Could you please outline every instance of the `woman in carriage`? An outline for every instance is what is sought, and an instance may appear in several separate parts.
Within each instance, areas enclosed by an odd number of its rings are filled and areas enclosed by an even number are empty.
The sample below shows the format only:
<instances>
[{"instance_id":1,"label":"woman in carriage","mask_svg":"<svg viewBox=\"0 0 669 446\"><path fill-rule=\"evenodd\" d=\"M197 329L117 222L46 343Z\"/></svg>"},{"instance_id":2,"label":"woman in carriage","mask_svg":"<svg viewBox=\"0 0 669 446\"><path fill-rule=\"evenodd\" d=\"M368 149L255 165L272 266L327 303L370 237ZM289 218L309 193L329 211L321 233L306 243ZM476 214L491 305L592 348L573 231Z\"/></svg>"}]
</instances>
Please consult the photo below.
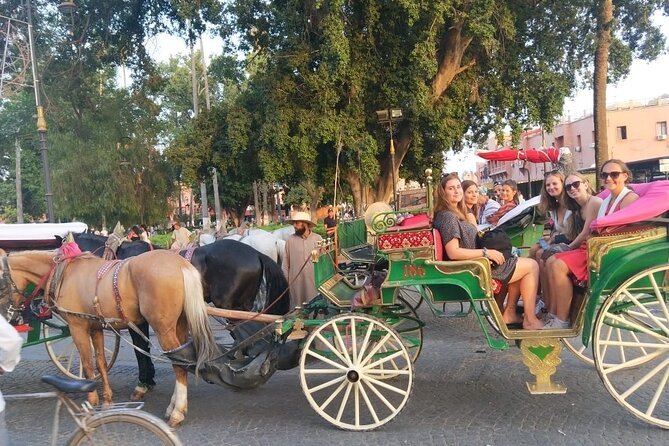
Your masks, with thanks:
<instances>
[{"instance_id":1,"label":"woman in carriage","mask_svg":"<svg viewBox=\"0 0 669 446\"><path fill-rule=\"evenodd\" d=\"M509 285L509 294L518 296L522 294L527 308L535 308L539 271L537 263L532 259L512 256L506 259L502 252L492 249L475 249L477 228L467 220L462 185L457 175L451 174L443 177L436 188L435 216L433 227L439 231L444 246L445 258L452 260L464 260L485 257L491 261L492 278ZM505 323L509 324L522 322L523 328L528 329L539 329L544 325L536 316L533 310L525 312L523 319L519 320L513 301L504 308L503 314Z\"/></svg>"},{"instance_id":2,"label":"woman in carriage","mask_svg":"<svg viewBox=\"0 0 669 446\"><path fill-rule=\"evenodd\" d=\"M584 282L588 280L587 257L587 235L583 238L579 237L571 243L576 248L576 243L580 243L579 247L567 252L559 253L549 259L547 264L549 283L549 292L554 304L554 316L546 323L545 328L561 329L570 327L569 313L573 296L573 289L572 276L579 282ZM616 159L611 159L604 163L600 176L605 182L605 187L610 193L606 199L602 201L595 197L589 200L596 199L595 203L599 203L597 217L603 217L625 208L639 198L637 194L626 186L632 176L631 172L624 162ZM567 180L570 186L574 186L576 175L570 175ZM590 224L586 221L584 230L589 232ZM585 186L579 180L578 189ZM574 187L568 187L569 191Z\"/></svg>"}]
</instances>

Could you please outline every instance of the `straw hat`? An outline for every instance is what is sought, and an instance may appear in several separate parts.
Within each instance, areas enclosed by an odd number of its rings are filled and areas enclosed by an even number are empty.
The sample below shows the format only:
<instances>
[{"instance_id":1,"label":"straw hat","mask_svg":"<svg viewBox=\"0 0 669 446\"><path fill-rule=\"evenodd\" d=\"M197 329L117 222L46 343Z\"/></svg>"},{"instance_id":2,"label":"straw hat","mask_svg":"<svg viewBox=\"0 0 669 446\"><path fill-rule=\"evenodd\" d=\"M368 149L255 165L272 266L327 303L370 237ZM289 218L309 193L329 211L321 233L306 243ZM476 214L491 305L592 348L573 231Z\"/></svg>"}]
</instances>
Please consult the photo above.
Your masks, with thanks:
<instances>
[{"instance_id":1,"label":"straw hat","mask_svg":"<svg viewBox=\"0 0 669 446\"><path fill-rule=\"evenodd\" d=\"M291 218L286 220L287 223L292 224L299 221L303 222L307 224L311 227L315 226L315 224L311 219L309 212L297 211L291 214Z\"/></svg>"}]
</instances>

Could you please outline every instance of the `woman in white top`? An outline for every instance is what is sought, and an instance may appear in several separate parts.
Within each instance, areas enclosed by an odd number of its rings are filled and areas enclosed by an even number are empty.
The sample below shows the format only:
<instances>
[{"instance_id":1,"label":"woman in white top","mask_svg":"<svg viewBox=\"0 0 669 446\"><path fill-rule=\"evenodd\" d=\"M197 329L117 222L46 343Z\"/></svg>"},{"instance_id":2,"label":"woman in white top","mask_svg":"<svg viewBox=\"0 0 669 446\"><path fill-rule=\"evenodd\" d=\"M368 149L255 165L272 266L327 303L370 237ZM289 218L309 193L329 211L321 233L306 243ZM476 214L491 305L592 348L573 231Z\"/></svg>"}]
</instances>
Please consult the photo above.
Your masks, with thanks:
<instances>
[{"instance_id":1,"label":"woman in white top","mask_svg":"<svg viewBox=\"0 0 669 446\"><path fill-rule=\"evenodd\" d=\"M544 178L544 183L540 193L540 202L538 206L538 210L541 214L548 215L552 221L553 226L550 236L545 236L538 242L531 247L529 251L529 257L534 259L538 262L540 271L540 287L542 291L544 304L544 308L548 308L550 304L549 302L547 277L543 255L546 248L556 243L561 243L568 241L566 236L568 223L571 213L566 204L565 177L560 171L551 171L546 174Z\"/></svg>"}]
</instances>

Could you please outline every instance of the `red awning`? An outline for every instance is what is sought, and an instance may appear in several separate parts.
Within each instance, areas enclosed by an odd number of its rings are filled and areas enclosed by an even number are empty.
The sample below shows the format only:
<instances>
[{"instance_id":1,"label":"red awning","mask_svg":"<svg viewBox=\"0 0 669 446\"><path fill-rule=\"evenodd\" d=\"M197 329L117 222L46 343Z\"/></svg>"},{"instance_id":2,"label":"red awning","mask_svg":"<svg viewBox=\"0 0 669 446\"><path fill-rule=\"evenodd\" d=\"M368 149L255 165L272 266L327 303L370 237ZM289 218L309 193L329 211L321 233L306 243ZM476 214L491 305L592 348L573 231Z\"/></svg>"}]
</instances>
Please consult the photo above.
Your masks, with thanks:
<instances>
[{"instance_id":1,"label":"red awning","mask_svg":"<svg viewBox=\"0 0 669 446\"><path fill-rule=\"evenodd\" d=\"M560 151L558 148L550 147L551 148L539 149L531 149L527 150L521 149L517 150L513 149L507 149L492 151L477 151L476 155L485 159L490 160L505 161L526 160L535 163L539 163L550 162L556 164L558 163L560 156Z\"/></svg>"}]
</instances>

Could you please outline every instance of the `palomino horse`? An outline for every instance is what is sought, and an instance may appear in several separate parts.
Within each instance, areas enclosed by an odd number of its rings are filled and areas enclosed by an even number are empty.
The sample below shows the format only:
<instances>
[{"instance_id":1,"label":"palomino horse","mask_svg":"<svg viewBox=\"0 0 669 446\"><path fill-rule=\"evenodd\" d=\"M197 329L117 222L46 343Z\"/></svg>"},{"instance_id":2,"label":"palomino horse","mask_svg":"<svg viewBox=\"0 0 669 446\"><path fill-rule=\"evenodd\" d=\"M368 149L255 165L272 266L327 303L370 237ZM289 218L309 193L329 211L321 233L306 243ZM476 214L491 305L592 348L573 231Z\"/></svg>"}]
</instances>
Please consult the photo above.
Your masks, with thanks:
<instances>
[{"instance_id":1,"label":"palomino horse","mask_svg":"<svg viewBox=\"0 0 669 446\"><path fill-rule=\"evenodd\" d=\"M22 292L30 283L41 284L46 278L45 299L51 308L67 321L71 335L80 355L85 376L89 379L93 379L93 353L90 347L90 338L93 342L97 367L102 379L104 404L112 403L112 396L104 355L103 326L108 325L117 330L127 328L129 322L136 324L146 320L155 331L161 348L166 351L176 349L187 342L189 330L197 356L197 368L216 357L218 353L206 312L200 274L188 261L170 251L151 251L124 261L109 262L88 254L74 256L64 255L62 249L57 251L27 251L8 254L0 253L1 277L0 289L14 296L14 305L19 306L23 298ZM183 421L187 408L187 371L181 367L173 365L176 381L174 391L166 413L170 425L175 426ZM97 390L88 394L89 403L98 404Z\"/></svg>"},{"instance_id":2,"label":"palomino horse","mask_svg":"<svg viewBox=\"0 0 669 446\"><path fill-rule=\"evenodd\" d=\"M220 308L251 311L266 311L271 314L283 315L290 310L290 296L287 290L288 284L279 266L268 257L247 245L230 239L223 239L198 248L193 251L182 251L181 255L190 255L192 263L202 275L205 300ZM145 337L138 334L134 330L130 330L133 343L139 350L135 351L139 372L139 383L130 397L133 400L141 399L154 384L154 366L150 357L144 354L142 350L148 352L150 347L146 339L149 335L146 323L137 325ZM90 234L75 234L74 238L81 249L93 252L102 257L107 238ZM116 252L117 258L124 259L152 249L149 244L139 241L121 243Z\"/></svg>"}]
</instances>

